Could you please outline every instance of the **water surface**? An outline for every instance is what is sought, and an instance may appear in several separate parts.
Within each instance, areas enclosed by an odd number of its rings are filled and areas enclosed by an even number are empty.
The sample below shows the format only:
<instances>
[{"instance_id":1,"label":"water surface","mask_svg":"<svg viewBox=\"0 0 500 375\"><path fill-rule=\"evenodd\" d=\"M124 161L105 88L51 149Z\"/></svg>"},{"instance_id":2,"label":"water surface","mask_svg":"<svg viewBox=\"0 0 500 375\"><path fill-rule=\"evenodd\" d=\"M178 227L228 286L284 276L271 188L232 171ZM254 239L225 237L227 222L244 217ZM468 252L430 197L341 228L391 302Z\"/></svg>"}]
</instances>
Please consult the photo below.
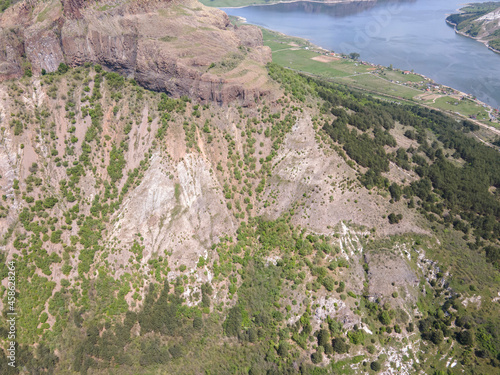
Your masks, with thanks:
<instances>
[{"instance_id":1,"label":"water surface","mask_svg":"<svg viewBox=\"0 0 500 375\"><path fill-rule=\"evenodd\" d=\"M387 66L414 71L425 75L440 83L474 95L484 102L498 108L500 104L500 55L488 50L484 44L458 34L444 21L447 15L453 13L464 4L463 0L412 0L375 2L368 1L329 5L306 2L229 9L223 8L228 14L246 18L248 22L290 35L306 38L319 46L342 53L358 52L363 60Z\"/></svg>"}]
</instances>

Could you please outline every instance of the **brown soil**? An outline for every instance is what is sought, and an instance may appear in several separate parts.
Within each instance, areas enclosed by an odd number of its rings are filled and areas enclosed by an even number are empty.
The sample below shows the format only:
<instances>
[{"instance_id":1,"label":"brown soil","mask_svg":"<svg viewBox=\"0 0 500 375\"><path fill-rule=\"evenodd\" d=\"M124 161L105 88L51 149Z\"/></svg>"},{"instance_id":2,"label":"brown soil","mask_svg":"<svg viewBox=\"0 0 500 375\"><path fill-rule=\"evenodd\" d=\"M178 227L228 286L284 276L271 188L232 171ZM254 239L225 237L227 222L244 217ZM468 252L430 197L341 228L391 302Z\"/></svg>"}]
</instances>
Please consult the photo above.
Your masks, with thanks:
<instances>
[{"instance_id":1,"label":"brown soil","mask_svg":"<svg viewBox=\"0 0 500 375\"><path fill-rule=\"evenodd\" d=\"M324 63L328 63L334 61L340 60L340 58L331 56L321 55L319 56L318 56L311 58L313 60Z\"/></svg>"}]
</instances>

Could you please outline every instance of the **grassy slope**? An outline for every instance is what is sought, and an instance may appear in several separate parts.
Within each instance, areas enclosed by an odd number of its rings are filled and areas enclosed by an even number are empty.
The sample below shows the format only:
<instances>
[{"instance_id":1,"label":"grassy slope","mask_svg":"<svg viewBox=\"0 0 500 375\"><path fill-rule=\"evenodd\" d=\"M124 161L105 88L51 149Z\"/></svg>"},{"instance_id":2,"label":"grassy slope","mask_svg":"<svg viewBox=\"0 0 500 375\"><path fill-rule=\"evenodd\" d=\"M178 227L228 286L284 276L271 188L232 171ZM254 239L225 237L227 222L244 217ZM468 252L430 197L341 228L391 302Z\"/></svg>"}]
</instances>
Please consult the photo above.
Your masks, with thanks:
<instances>
[{"instance_id":1,"label":"grassy slope","mask_svg":"<svg viewBox=\"0 0 500 375\"><path fill-rule=\"evenodd\" d=\"M62 278L71 284L62 286L59 294L52 295L51 272L74 259L75 264L92 263L90 259L75 257L81 249L80 244L68 244L70 231L61 212L45 207L41 202L41 208L32 211L43 229L40 233L51 234L43 242L57 245L63 258L54 258L52 264L43 264L48 257L38 257L34 242L20 257L18 265L21 307L25 310L20 322L26 343L39 340L49 342L53 348L64 349L67 362L59 364L60 373L67 373L68 369L78 363L85 365L85 358L94 367L93 358L99 358L103 367L116 365L126 369L123 373L138 373L148 366L152 374L159 366L168 373L196 373L209 368L217 374L247 372L251 367L256 373L265 368L281 372L299 359L309 364L309 355L315 352L316 338L305 331L306 323L301 327L286 327L283 319L302 315L319 303L316 299L325 294L328 276L340 282L364 262L361 256L347 261L348 266L328 268L331 260L339 261L344 259L335 246L337 236L347 244L340 229L332 229L333 238L307 238L300 228L292 227L287 220L268 223L263 229L257 221L241 230L237 241L223 239L213 252L218 254L218 264L208 264L214 272L219 290L229 290L230 298L215 304L213 300L195 307L179 306L176 299L190 284L188 271L172 284L168 306L175 314L161 317L176 325L175 330L160 334L159 352L165 355L161 358L150 355L156 344L151 335L132 339L118 339L123 332L119 323L120 314L126 311L121 288L142 286L144 282L143 273L132 271L130 280L121 280L116 284L102 276L114 272L106 267L99 271L99 278L84 271ZM76 155L66 152L46 157L48 167L70 170L72 166L83 165L87 174L82 180L93 182L92 175L100 176L109 184L110 165L104 165L104 158L109 152L110 141L118 146L133 144L128 138L126 128L129 123L136 128L142 121L142 110L148 106L150 116L169 126L176 125L170 116L193 124L195 131L184 128L186 140L195 144L194 140L204 138L207 145L210 134L214 134L217 143L224 143L224 139L214 126L202 131L204 117L198 121L193 104L167 100L173 108L179 107L179 112L157 109L161 95L140 89L112 75L102 74L101 91L95 89L95 98L88 102L82 99L86 95L83 86L95 82L98 76L92 69L78 68L60 76L47 76L43 78L43 91L58 96L68 105L59 118L76 116L79 128L84 117L81 107L74 111L69 103L88 103L97 112L99 102L106 114L116 107L121 113L113 119L112 138L96 136L88 141L91 146L90 165L85 165L84 159L80 160L80 147L76 147ZM435 224L434 230L440 244L434 238L421 236L393 237L381 240L372 234L359 241L364 247L370 241L366 251L396 250L395 245L403 243L410 247L426 250L427 255L438 262L440 268L451 273L450 286L464 297L482 296L483 308L472 307L465 312L482 324L483 319L498 319L498 306L491 302L498 284L498 271L484 261L484 254L472 252L461 237L463 233ZM403 326L403 334L387 333L382 330L400 323L393 316L388 324L382 324L378 316L383 311L397 311L382 304L370 305L364 297L352 293L351 286L348 282L346 292L333 290L326 294L347 302L349 309L355 310L375 334L362 336L361 343L350 337L352 355L343 364L340 355L333 353L329 371L343 369L343 373L368 371L369 362L378 360L385 369L393 366L385 354L370 353L369 345L374 344L377 350L391 346L400 347L407 344L406 330ZM318 53L308 50L290 50L289 42L305 46L304 41L266 34L266 41L284 65L289 58L303 70L333 79L356 79L355 83L374 90L381 87L376 82L386 82L386 94L390 95L401 86L368 74L355 75L363 68L367 74L369 68L345 58L324 64L310 59ZM473 358L466 347L460 346L451 338L437 347L427 342L419 369L430 374L430 365L439 370L445 370L447 360L442 358L442 352L451 355L450 348L454 342L453 357L464 358L466 372L472 367L472 360L482 373L494 373L495 369L486 366L487 359ZM241 137L246 137L247 145L241 145L244 150L251 149L254 136L258 139L258 131L267 128L272 129L272 139L278 148L290 127L280 130L279 121L268 120L262 109L262 114L253 126L248 114L241 116ZM38 120L18 106L19 116L27 125L13 141L19 141L28 131L28 127L36 127L47 149L56 150L56 137L48 134L56 131L56 124L52 125L48 108L41 108ZM85 227L84 216L107 225L109 214L106 201L92 203L79 196L79 190L73 189L81 208L79 213L67 211L71 225L81 229ZM439 310L439 306L448 293L438 286L432 287L422 279L422 283L429 293L419 301L420 313L426 316ZM235 336L234 331L226 337L222 334L228 310L235 301L245 304L243 310L251 312L255 316L242 316ZM46 191L55 191L62 205L75 206L56 181L45 181ZM290 97L285 99L289 104L280 109L294 113L295 109L286 109L292 106L301 112L309 104L315 108L322 102L316 97L305 104ZM25 79L19 86L9 85L9 96L19 98L26 92L32 95L31 81ZM282 256L283 261L275 267L254 267L250 259L263 260L271 254ZM45 190L31 192L22 180L15 194L19 197L49 198ZM108 361L100 351L96 354L88 350L95 347L108 347L124 355ZM159 281L169 272L167 261L154 260L150 267L156 269ZM102 197L111 194L108 203L121 204L118 192L106 192L106 184L96 183ZM147 169L147 162L153 151L149 151L139 169L140 174L132 179L131 188L140 183L141 176ZM96 314L84 315L83 328L77 327L78 315L69 312L73 310L92 311ZM10 241L19 239L18 245L21 249L28 240L22 238L23 229L20 224ZM30 266L49 277L43 280L33 277L27 286ZM263 329L257 343L249 342L250 328ZM52 240L52 234L59 228L64 231L63 246ZM49 301L50 324L42 321L41 313L46 301ZM118 181L126 179L126 168L115 162L112 169L121 176ZM91 329L97 327L104 331L105 322L110 326L100 340ZM158 135L153 138L163 141L157 121L148 131ZM74 328L77 333L70 339L71 347L60 339ZM388 79L406 78L400 72L386 71ZM58 223L46 224L42 219L44 214L58 218ZM207 119L218 112L208 107L200 110ZM250 159L240 160L239 154L233 158L233 165L250 163ZM72 351L83 342L83 356L73 355ZM110 343L129 343L124 353ZM299 81L298 88L314 91L302 80L292 76ZM138 253L130 262L140 270L140 257ZM334 328L329 328L330 334L346 337L348 332L339 332ZM70 127L69 121L53 119L63 128ZM262 282L258 280L283 280L283 285ZM266 313L267 324L262 323L258 317L261 312ZM97 124L101 124L103 114L93 115ZM26 202L25 206L34 208L40 206L23 198ZM32 173L35 178L42 175L44 167ZM203 328L195 324L195 317L201 317ZM119 305L108 296L119 294ZM94 267L105 265L100 255ZM288 350L279 350L283 341L289 344ZM69 133L57 134L62 138L71 139ZM235 180L228 166L229 179L232 184ZM35 355L41 361L49 356L42 354ZM369 98L359 97L360 102L370 102ZM83 134L74 143L81 145ZM250 178L255 188L259 180ZM403 91L395 91L397 95L405 97ZM35 361L39 369L48 368ZM83 233L79 241L84 241L87 233ZM463 366L459 364L454 371L459 372ZM416 261L416 253L412 253L412 262ZM39 230L30 224L31 232ZM164 311L162 304L155 312ZM304 281L298 274L304 271ZM255 280L259 281L258 286L250 283ZM322 122L331 118L321 116ZM98 174L91 169L100 168ZM306 302L305 295L313 299ZM56 324L51 317L58 317ZM162 363L163 358L168 359L167 363ZM236 203L229 198L227 203ZM410 76L412 80L417 80L416 76ZM300 345L305 345L306 350L301 349ZM411 264L418 271L417 264ZM312 319L309 315L304 322ZM160 316L153 314L154 320ZM105 248L112 252L116 249ZM418 338L415 334L411 340ZM351 362L355 369L350 368Z\"/></svg>"}]
</instances>

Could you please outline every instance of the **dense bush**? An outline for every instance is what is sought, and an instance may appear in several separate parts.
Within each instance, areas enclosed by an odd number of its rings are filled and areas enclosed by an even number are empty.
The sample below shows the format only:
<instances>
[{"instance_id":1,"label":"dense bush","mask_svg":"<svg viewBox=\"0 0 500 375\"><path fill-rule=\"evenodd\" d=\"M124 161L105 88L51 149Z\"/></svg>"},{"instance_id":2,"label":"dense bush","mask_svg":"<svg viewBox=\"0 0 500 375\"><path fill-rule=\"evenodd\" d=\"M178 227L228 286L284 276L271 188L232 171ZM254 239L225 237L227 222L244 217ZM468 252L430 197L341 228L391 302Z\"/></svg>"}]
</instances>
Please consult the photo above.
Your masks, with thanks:
<instances>
[{"instance_id":1,"label":"dense bush","mask_svg":"<svg viewBox=\"0 0 500 375\"><path fill-rule=\"evenodd\" d=\"M375 361L373 361L372 363L371 361L370 367L373 371L377 372L381 370L381 364L379 362Z\"/></svg>"},{"instance_id":2,"label":"dense bush","mask_svg":"<svg viewBox=\"0 0 500 375\"><path fill-rule=\"evenodd\" d=\"M115 147L114 145L110 153L110 159L109 164L107 168L108 174L113 182L120 180L123 176L123 169L125 166L126 162L123 154L123 150Z\"/></svg>"}]
</instances>

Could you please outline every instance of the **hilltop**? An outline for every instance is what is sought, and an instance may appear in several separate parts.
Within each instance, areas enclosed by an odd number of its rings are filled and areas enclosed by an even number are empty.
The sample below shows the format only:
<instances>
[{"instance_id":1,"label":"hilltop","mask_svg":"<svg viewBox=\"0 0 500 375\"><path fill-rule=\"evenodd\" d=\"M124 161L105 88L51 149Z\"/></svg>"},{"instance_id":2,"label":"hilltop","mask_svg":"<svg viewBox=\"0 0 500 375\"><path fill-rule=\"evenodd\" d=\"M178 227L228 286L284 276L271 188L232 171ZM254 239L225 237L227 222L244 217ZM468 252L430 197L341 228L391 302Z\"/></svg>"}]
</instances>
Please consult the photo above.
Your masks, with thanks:
<instances>
[{"instance_id":1,"label":"hilltop","mask_svg":"<svg viewBox=\"0 0 500 375\"><path fill-rule=\"evenodd\" d=\"M224 13L197 3L151 0L136 2L19 2L0 15L1 36L5 39L0 88L0 248L1 310L17 312L16 370L7 365L9 321L0 320L0 373L5 374L49 373L58 374L325 374L342 373L428 374L497 373L500 365L499 224L500 153L475 139L486 130L467 120L458 120L430 108L375 98L347 86L328 83L269 63L269 49L263 46L260 29L230 25ZM14 302L8 282L16 281Z\"/></svg>"}]
</instances>

